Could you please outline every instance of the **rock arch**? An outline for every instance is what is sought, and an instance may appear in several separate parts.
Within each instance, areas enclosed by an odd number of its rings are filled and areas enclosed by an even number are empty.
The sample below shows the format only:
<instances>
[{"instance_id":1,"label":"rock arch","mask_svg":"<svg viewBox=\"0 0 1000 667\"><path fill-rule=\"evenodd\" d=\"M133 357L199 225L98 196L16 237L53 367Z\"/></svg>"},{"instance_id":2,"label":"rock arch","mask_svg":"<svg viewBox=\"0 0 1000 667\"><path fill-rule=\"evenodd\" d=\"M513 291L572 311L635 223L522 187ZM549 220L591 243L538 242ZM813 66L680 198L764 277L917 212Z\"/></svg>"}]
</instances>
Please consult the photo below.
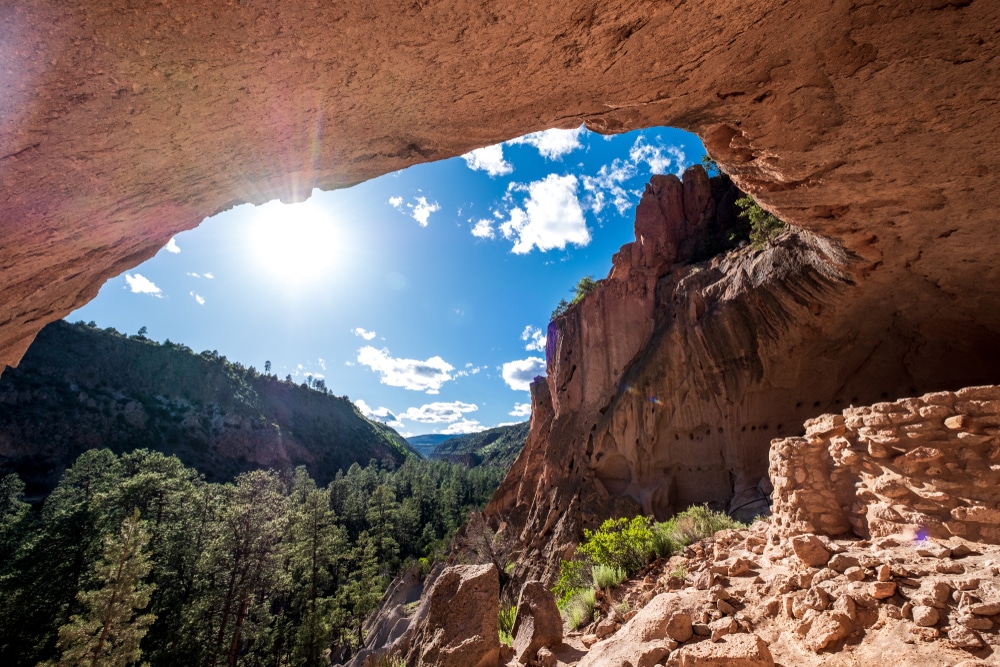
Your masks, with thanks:
<instances>
[{"instance_id":1,"label":"rock arch","mask_svg":"<svg viewBox=\"0 0 1000 667\"><path fill-rule=\"evenodd\" d=\"M504 2L393 1L380 3L234 0L197 3L102 0L76 4L50 0L14 0L0 9L0 362L15 364L39 328L93 298L103 281L149 257L174 234L235 203L302 199L314 188L340 188L418 162L442 158L546 127L586 125L606 133L665 123L695 131L739 182L789 221L838 238L871 265L863 293L891 295L887 327L948 336L960 331L961 345L977 350L995 342L1000 323L996 300L1000 219L993 201L1000 169L1000 114L997 107L999 5L985 0L907 0L854 6L849 0L779 2L775 0Z\"/></svg>"}]
</instances>

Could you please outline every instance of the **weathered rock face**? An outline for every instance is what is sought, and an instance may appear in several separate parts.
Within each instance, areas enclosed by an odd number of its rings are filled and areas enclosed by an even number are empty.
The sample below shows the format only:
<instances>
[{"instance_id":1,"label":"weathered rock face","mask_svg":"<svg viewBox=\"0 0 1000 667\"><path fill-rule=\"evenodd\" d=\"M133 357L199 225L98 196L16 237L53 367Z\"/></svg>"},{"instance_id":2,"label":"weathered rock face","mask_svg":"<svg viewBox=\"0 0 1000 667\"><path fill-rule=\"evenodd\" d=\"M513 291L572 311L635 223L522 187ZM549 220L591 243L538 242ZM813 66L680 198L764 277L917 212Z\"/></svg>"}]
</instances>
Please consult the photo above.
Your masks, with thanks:
<instances>
[{"instance_id":1,"label":"weathered rock face","mask_svg":"<svg viewBox=\"0 0 1000 667\"><path fill-rule=\"evenodd\" d=\"M1000 387L985 386L938 393L845 410L840 415L824 415L806 423L806 436L775 440L770 451L770 474L774 487L773 525L779 534L818 532L828 535L851 533L864 538L901 534L947 538L953 536L996 544L1000 543L1000 471L995 463L1000 459Z\"/></svg>"},{"instance_id":2,"label":"weathered rock face","mask_svg":"<svg viewBox=\"0 0 1000 667\"><path fill-rule=\"evenodd\" d=\"M636 211L636 241L615 254L613 270L600 288L549 326L547 379L533 387L533 419L526 448L489 506L488 513L523 528L525 575L553 579L559 559L566 556L583 527L610 514L643 512L663 518L692 504L710 502L748 518L767 509L770 490L766 465L770 439L797 433L803 420L829 406L856 404L923 390L951 388L1000 377L1000 359L976 347L952 348L953 365L942 366L940 356L947 342L935 325L903 331L887 330L883 303L875 304L863 286L874 265L833 242L802 231L787 233L765 248L746 247L694 265L706 238L718 237L724 218L734 216L730 195L710 185L699 166L686 172L683 183L670 176L653 179Z\"/></svg>"},{"instance_id":3,"label":"weathered rock face","mask_svg":"<svg viewBox=\"0 0 1000 667\"><path fill-rule=\"evenodd\" d=\"M512 630L514 655L519 662L524 663L534 660L539 649L556 647L561 643L563 634L563 623L553 593L540 581L529 581L522 587L517 606L515 620Z\"/></svg>"},{"instance_id":4,"label":"weathered rock face","mask_svg":"<svg viewBox=\"0 0 1000 667\"><path fill-rule=\"evenodd\" d=\"M995 243L1000 217L992 203L1000 175L1000 115L996 110L998 4L984 0L929 0L870 4L716 0L682 3L642 1L500 3L381 2L211 2L192 5L40 1L6 3L0 14L0 232L0 362L15 364L37 330L94 297L103 281L154 254L172 235L237 202L302 199L315 187L341 187L421 161L443 158L546 127L586 124L602 132L618 132L650 125L672 125L695 131L738 181L788 221L838 239L869 262L866 293L893 296L892 308L871 309L889 338L963 330L960 348L972 350L994 342L1000 315L993 307L1000 269Z\"/></svg>"}]
</instances>

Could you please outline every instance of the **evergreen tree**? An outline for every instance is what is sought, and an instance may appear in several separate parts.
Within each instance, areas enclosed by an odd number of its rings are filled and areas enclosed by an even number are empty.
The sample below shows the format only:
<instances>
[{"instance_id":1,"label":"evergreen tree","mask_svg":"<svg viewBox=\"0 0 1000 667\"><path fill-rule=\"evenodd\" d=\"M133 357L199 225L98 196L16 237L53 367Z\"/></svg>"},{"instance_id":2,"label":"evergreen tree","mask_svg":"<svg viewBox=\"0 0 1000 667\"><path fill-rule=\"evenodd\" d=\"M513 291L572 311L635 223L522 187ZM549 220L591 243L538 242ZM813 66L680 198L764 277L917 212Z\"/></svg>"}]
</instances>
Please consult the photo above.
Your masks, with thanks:
<instances>
[{"instance_id":1,"label":"evergreen tree","mask_svg":"<svg viewBox=\"0 0 1000 667\"><path fill-rule=\"evenodd\" d=\"M56 664L62 667L122 667L137 662L141 656L140 641L155 618L152 614L134 615L147 607L154 586L143 583L153 564L145 550L149 539L141 524L139 510L135 511L122 525L120 536L106 539L103 559L94 570L95 580L103 585L100 589L79 593L78 599L83 609L81 614L73 616L70 622L59 629L59 645L62 655Z\"/></svg>"}]
</instances>

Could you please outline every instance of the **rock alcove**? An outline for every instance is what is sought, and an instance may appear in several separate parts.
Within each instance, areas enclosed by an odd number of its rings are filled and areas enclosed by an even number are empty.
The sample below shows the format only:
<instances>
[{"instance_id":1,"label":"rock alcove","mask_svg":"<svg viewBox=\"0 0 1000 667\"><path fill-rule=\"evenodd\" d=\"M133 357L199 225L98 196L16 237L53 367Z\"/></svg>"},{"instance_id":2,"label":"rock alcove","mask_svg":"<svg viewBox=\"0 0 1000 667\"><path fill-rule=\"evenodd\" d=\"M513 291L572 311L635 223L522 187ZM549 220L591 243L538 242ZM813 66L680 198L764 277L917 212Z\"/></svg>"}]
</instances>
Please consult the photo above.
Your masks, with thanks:
<instances>
[{"instance_id":1,"label":"rock alcove","mask_svg":"<svg viewBox=\"0 0 1000 667\"><path fill-rule=\"evenodd\" d=\"M850 287L821 302L789 339L778 335L758 351L767 364L767 384L745 384L725 368L713 378L692 364L697 386L726 387L723 392L678 393L691 420L737 389L747 406L740 426L777 428L773 405L787 406L788 424L835 406L996 380L1000 375L1000 309L995 308L1000 283L998 191L1000 118L997 97L1000 5L982 0L915 0L858 6L846 0L564 3L401 3L219 2L204 4L97 2L78 5L56 2L16 3L0 10L0 184L0 267L0 361L15 365L37 330L92 298L104 280L148 258L174 234L237 202L296 201L315 188L343 187L414 163L451 156L547 127L587 127L605 133L663 124L693 130L742 188L805 231L835 239L850 256ZM531 510L546 531L572 495ZM597 388L577 419L592 420L606 389ZM553 479L519 492L521 499L543 493L547 484L572 484ZM579 427L555 406L552 428ZM722 467L730 472L750 469L742 454ZM763 473L760 445L745 451ZM625 479L615 463L606 479ZM703 436L689 428L677 438Z\"/></svg>"}]
</instances>

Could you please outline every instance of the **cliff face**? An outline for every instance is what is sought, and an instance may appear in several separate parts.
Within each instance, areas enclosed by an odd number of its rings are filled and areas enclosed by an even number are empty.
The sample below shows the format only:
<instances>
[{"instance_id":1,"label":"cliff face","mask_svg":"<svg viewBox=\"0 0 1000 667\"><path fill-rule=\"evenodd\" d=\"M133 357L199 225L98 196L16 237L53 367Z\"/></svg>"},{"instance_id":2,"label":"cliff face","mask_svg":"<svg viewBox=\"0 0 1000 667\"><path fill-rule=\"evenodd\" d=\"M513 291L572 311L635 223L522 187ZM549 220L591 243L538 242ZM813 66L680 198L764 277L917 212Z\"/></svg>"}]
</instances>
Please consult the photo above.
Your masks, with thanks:
<instances>
[{"instance_id":1,"label":"cliff face","mask_svg":"<svg viewBox=\"0 0 1000 667\"><path fill-rule=\"evenodd\" d=\"M57 322L42 331L17 369L9 369L0 380L0 475L16 471L28 485L28 495L48 493L64 471L85 449L107 447L118 453L143 447L175 455L212 481L225 481L246 470L265 468L285 470L304 464L319 484L327 484L340 468L345 470L355 461L365 466L371 458L399 463L414 452L394 430L363 418L349 400L285 382L230 363L215 355L196 355L186 348L130 338L85 326Z\"/></svg>"},{"instance_id":2,"label":"cliff face","mask_svg":"<svg viewBox=\"0 0 1000 667\"><path fill-rule=\"evenodd\" d=\"M527 446L486 511L498 520L505 520L519 532L525 551L520 574L550 578L582 530L611 514L641 511L663 518L694 503L708 502L748 518L767 509L771 488L766 474L770 439L799 434L803 420L825 409L872 402L884 397L980 383L1000 373L1000 360L977 349L951 348L952 365L942 364L939 355L949 341L935 336L932 322L923 331L893 332L884 303L874 308L857 284L873 269L871 263L830 241L801 230L788 231L764 248L744 247L692 265L706 234L725 228L733 214L730 194L713 191L699 166L686 172L683 183L671 176L654 178L636 211L636 242L622 247L603 286L550 325L547 376L532 385L533 414Z\"/></svg>"},{"instance_id":3,"label":"cliff face","mask_svg":"<svg viewBox=\"0 0 1000 667\"><path fill-rule=\"evenodd\" d=\"M669 124L696 132L741 185L790 223L838 239L877 268L870 278L880 299L891 285L901 328L913 328L946 308L956 322L979 322L965 332L966 341L1000 329L995 287L1000 284L997 238L1000 218L993 201L1000 184L1000 114L997 110L1000 5L989 0L906 0L894 2L779 0L465 2L262 2L142 3L111 1L12 0L0 7L0 324L0 363L15 365L37 331L94 297L102 283L154 254L171 236L236 203L303 199L314 187L335 188L549 127L587 126L605 133Z\"/></svg>"}]
</instances>

